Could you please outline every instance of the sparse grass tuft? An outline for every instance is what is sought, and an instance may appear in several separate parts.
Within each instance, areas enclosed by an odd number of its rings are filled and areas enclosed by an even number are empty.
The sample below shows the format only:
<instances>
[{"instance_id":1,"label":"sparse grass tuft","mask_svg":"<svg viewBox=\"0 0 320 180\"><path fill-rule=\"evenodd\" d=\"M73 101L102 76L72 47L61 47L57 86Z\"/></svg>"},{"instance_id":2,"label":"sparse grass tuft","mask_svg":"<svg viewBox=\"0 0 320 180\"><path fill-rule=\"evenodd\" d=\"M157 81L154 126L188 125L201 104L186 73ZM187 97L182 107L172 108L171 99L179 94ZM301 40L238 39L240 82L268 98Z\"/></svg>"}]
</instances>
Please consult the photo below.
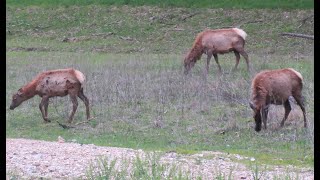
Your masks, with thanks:
<instances>
[{"instance_id":1,"label":"sparse grass tuft","mask_svg":"<svg viewBox=\"0 0 320 180\"><path fill-rule=\"evenodd\" d=\"M106 158L101 157L95 162L91 163L89 168L86 174L86 178L91 179L144 179L142 180L153 179L155 180L166 179L184 180L191 179L175 166L173 165L164 164L160 163L160 158L159 154L153 153L149 153L144 157L139 157L139 155L132 159L124 159L120 160L114 159L112 161Z\"/></svg>"},{"instance_id":2,"label":"sparse grass tuft","mask_svg":"<svg viewBox=\"0 0 320 180\"><path fill-rule=\"evenodd\" d=\"M247 178L256 180L261 179L290 180L293 179L299 179L299 175L298 171L288 169L282 172L278 170L268 167L265 165L259 165L256 163L250 163L249 168L251 172L242 173L246 171L235 169L235 167L226 168L223 164L220 168L219 166L211 172L201 171L203 172L197 172L197 168L194 164L186 167L184 163L193 163L189 162L183 162L185 159L178 160L174 163L161 159L161 154L153 152L150 152L143 155L141 154L137 154L133 157L129 157L117 159L110 159L103 157L101 157L91 163L87 170L86 177L88 179L140 179L144 180L151 179L157 180L164 179L185 180L194 179L205 179L226 180Z\"/></svg>"}]
</instances>

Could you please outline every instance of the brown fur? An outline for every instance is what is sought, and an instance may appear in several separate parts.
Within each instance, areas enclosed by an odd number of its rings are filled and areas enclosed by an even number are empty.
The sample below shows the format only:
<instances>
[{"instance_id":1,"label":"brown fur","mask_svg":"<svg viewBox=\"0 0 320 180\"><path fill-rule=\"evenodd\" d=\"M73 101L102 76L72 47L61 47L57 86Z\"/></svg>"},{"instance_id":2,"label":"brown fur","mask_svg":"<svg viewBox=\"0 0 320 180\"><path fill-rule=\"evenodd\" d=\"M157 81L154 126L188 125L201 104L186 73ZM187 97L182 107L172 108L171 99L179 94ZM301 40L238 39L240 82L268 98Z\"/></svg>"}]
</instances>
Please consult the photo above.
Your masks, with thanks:
<instances>
[{"instance_id":1,"label":"brown fur","mask_svg":"<svg viewBox=\"0 0 320 180\"><path fill-rule=\"evenodd\" d=\"M218 59L218 54L222 54L227 53L233 51L236 57L236 64L233 70L236 70L240 59L240 53L245 59L247 64L247 68L249 71L249 61L247 53L244 50L245 40L245 36L246 36L245 32L239 29L235 28L229 29L206 30L198 34L195 40L191 49L184 59L185 73L186 75L194 65L197 60L201 59L203 53L207 54L207 61L206 70L208 74L210 60L213 55L218 66L220 73L221 69ZM240 30L244 33L239 33Z\"/></svg>"},{"instance_id":2,"label":"brown fur","mask_svg":"<svg viewBox=\"0 0 320 180\"><path fill-rule=\"evenodd\" d=\"M254 116L256 124L256 131L261 131L261 118L266 130L266 123L268 111L269 104L284 105L285 109L285 115L281 123L281 127L282 127L289 114L291 110L289 99L291 97L293 97L302 110L304 118L304 125L306 128L306 124L305 109L303 103L302 95L303 81L301 74L291 68L284 69L272 70L263 71L257 74L252 81L250 106L254 111Z\"/></svg>"},{"instance_id":3,"label":"brown fur","mask_svg":"<svg viewBox=\"0 0 320 180\"><path fill-rule=\"evenodd\" d=\"M83 85L85 78L83 74L79 71L71 68L69 69L62 69L54 70L43 72L39 74L30 82L21 88L19 89L17 93L13 95L11 104L9 109L13 109L17 107L23 102L35 96L35 95L39 95L42 99L39 107L45 122L50 122L47 117L47 113L49 98L58 96L62 97L68 95L69 95L72 101L73 105L73 109L69 118L70 123L73 119L74 115L78 105L77 96L85 103L86 109L87 119L91 118L90 117L89 106L89 102L87 98L83 92Z\"/></svg>"}]
</instances>

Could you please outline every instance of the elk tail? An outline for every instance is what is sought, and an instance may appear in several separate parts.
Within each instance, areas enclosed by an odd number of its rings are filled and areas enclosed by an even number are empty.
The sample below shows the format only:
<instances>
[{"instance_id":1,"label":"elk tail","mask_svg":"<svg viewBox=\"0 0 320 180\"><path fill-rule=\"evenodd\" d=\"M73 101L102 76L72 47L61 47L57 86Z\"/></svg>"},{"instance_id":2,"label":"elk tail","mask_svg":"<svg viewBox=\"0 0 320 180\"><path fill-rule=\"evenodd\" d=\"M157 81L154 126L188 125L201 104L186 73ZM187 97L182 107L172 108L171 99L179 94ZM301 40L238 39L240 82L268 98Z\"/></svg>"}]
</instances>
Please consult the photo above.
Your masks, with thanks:
<instances>
[{"instance_id":1,"label":"elk tail","mask_svg":"<svg viewBox=\"0 0 320 180\"><path fill-rule=\"evenodd\" d=\"M83 85L86 79L83 73L77 70L75 70L75 74L77 79L78 79L81 84L81 88L83 88Z\"/></svg>"},{"instance_id":2,"label":"elk tail","mask_svg":"<svg viewBox=\"0 0 320 180\"><path fill-rule=\"evenodd\" d=\"M233 28L234 31L245 40L247 35L246 32L241 29L237 28Z\"/></svg>"},{"instance_id":3,"label":"elk tail","mask_svg":"<svg viewBox=\"0 0 320 180\"><path fill-rule=\"evenodd\" d=\"M287 68L296 74L301 80L302 81L303 81L303 77L302 77L301 73L300 73L294 69L292 68Z\"/></svg>"}]
</instances>

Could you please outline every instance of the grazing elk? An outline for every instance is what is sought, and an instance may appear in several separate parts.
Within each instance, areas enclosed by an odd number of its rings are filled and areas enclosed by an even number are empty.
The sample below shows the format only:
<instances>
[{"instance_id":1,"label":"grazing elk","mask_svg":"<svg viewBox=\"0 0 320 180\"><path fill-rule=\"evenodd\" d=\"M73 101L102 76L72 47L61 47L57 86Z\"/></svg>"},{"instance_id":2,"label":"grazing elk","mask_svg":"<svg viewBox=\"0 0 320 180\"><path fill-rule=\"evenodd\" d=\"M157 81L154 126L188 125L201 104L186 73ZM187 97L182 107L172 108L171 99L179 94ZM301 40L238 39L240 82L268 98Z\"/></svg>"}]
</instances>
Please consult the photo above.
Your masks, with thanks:
<instances>
[{"instance_id":1,"label":"grazing elk","mask_svg":"<svg viewBox=\"0 0 320 180\"><path fill-rule=\"evenodd\" d=\"M304 127L307 127L306 118L305 108L303 102L302 93L303 83L303 79L301 74L295 70L291 68L284 68L286 69L270 70L262 71L255 76L252 82L251 89L251 99L249 103L254 112L255 126L255 131L259 132L261 129L261 119L265 129L267 128L266 124L268 112L268 108L270 104L280 105L283 104L285 109L285 113L284 117L281 122L281 127L283 127L284 123L288 116L291 110L289 99L292 97L296 100L297 103L300 107L303 113L304 123Z\"/></svg>"},{"instance_id":2,"label":"grazing elk","mask_svg":"<svg viewBox=\"0 0 320 180\"><path fill-rule=\"evenodd\" d=\"M247 66L248 72L250 68L248 56L244 49L245 39L247 35L242 29L234 28L228 29L206 30L198 34L195 40L191 49L188 53L184 59L184 63L185 69L184 73L187 74L194 65L196 61L200 59L204 52L207 56L206 73L208 73L210 60L213 55L218 67L221 74L221 67L218 61L218 54L222 54L227 53L233 51L236 57L236 62L235 66L232 70L236 70L239 63L240 58L240 54L245 58Z\"/></svg>"},{"instance_id":3,"label":"grazing elk","mask_svg":"<svg viewBox=\"0 0 320 180\"><path fill-rule=\"evenodd\" d=\"M73 104L73 108L68 122L71 123L72 121L78 105L77 96L83 101L86 107L86 111L87 119L90 119L89 102L87 98L83 92L83 84L85 80L85 77L83 73L77 70L71 68L69 69L60 69L48 71L43 72L39 74L30 82L21 88L19 89L17 93L13 95L11 104L10 109L12 110L18 106L23 102L35 96L35 95L39 95L42 99L39 105L40 110L43 118L45 122L50 122L47 116L48 105L49 103L49 98L57 96L63 97L69 94L70 97Z\"/></svg>"}]
</instances>

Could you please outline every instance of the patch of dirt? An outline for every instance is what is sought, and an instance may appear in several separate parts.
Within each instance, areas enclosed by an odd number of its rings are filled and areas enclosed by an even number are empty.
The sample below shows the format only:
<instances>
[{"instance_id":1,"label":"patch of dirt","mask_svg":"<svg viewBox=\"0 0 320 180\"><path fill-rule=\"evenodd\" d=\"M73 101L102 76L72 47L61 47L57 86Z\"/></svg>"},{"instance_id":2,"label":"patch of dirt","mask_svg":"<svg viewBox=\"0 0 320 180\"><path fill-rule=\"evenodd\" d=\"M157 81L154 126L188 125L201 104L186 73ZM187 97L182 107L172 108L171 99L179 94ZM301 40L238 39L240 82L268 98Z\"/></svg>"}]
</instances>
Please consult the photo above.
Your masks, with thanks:
<instances>
[{"instance_id":1,"label":"patch of dirt","mask_svg":"<svg viewBox=\"0 0 320 180\"><path fill-rule=\"evenodd\" d=\"M24 178L36 178L65 179L85 178L85 175L91 163L101 156L106 157L110 161L117 159L134 159L137 155L144 158L146 154L143 150L136 150L127 148L105 147L96 146L91 144L87 145L65 142L59 137L58 142L50 142L37 140L19 139L6 139L6 165L7 175L11 172ZM242 164L232 161L233 159L242 160L247 159L255 162L254 158L244 157L239 155L229 154L218 152L204 151L200 153L191 155L183 155L173 152L169 152L162 155L159 162L166 164L173 164L181 168L182 172L188 172L193 180L200 175L205 179L213 179L221 173L227 177L232 171L232 179L254 179L253 174L253 170ZM265 170L261 171L261 179L271 179L275 177L292 177L296 178L298 173L299 177L306 180L314 179L314 170L312 169L278 166L269 167Z\"/></svg>"},{"instance_id":2,"label":"patch of dirt","mask_svg":"<svg viewBox=\"0 0 320 180\"><path fill-rule=\"evenodd\" d=\"M53 51L47 48L41 48L31 47L27 48L23 47L15 47L11 48L7 48L6 51Z\"/></svg>"}]
</instances>

